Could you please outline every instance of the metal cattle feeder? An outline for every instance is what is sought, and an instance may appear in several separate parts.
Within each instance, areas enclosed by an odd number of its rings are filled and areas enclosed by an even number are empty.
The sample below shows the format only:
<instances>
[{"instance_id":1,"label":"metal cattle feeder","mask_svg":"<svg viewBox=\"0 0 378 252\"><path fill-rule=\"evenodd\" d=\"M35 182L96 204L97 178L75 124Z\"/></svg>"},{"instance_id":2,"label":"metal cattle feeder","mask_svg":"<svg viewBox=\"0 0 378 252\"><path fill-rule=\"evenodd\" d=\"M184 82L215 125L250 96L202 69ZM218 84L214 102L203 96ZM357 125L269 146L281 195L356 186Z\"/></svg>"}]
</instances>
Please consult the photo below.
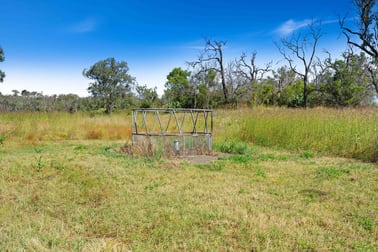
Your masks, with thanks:
<instances>
[{"instance_id":1,"label":"metal cattle feeder","mask_svg":"<svg viewBox=\"0 0 378 252\"><path fill-rule=\"evenodd\" d=\"M212 150L213 124L213 111L208 109L193 109L171 108L141 108L132 110L132 145L139 148L148 155L157 155L161 154L166 156L170 156L174 155L179 156L209 154Z\"/></svg>"}]
</instances>

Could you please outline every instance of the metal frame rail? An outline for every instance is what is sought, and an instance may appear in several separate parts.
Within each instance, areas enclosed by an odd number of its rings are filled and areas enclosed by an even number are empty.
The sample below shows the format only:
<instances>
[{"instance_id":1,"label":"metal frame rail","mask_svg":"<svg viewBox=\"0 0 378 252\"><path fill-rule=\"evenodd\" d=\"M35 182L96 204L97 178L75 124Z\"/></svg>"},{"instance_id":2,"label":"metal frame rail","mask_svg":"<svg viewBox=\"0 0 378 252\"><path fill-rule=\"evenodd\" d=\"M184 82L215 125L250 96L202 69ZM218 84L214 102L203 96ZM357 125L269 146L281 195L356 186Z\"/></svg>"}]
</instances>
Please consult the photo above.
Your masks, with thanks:
<instances>
[{"instance_id":1,"label":"metal frame rail","mask_svg":"<svg viewBox=\"0 0 378 252\"><path fill-rule=\"evenodd\" d=\"M132 135L138 135L155 136L160 135L164 136L171 135L173 136L178 135L178 136L192 134L197 135L204 134L208 134L212 135L213 131L213 115L212 110L206 109L189 109L167 108L151 108L147 109L133 109L132 114ZM186 116L190 116L192 124L192 130L184 132L183 128ZM203 130L197 128L197 124L200 114L203 114L204 120L204 125ZM151 114L155 116L154 117L153 126L148 125L147 118L147 114ZM162 122L161 117L162 114L168 114L169 118L167 123L165 126ZM177 131L170 131L169 128L171 126L172 120ZM142 125L138 125L138 117L140 113L142 117ZM183 114L182 119L177 116L179 113Z\"/></svg>"}]
</instances>

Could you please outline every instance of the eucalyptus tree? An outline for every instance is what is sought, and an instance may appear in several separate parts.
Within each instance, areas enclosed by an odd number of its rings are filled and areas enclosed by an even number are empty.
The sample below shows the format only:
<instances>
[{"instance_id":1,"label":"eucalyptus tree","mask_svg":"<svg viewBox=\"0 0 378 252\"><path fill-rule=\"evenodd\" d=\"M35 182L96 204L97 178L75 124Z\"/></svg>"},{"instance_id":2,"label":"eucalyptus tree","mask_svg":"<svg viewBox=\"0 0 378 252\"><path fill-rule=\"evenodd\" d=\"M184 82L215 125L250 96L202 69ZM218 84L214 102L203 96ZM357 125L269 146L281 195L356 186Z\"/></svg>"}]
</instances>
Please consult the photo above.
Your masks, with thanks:
<instances>
[{"instance_id":1,"label":"eucalyptus tree","mask_svg":"<svg viewBox=\"0 0 378 252\"><path fill-rule=\"evenodd\" d=\"M100 99L105 107L105 112L111 114L117 101L127 96L135 82L135 78L128 74L129 68L126 61L117 61L113 58L107 58L107 59L99 61L92 66L88 69L83 69L83 75L89 79L93 80L87 90L92 94L93 97Z\"/></svg>"},{"instance_id":2,"label":"eucalyptus tree","mask_svg":"<svg viewBox=\"0 0 378 252\"><path fill-rule=\"evenodd\" d=\"M137 98L139 99L140 103L140 107L145 108L149 108L157 103L159 97L158 96L157 91L157 87L151 88L149 88L145 85L136 85L135 90L137 93Z\"/></svg>"},{"instance_id":3,"label":"eucalyptus tree","mask_svg":"<svg viewBox=\"0 0 378 252\"><path fill-rule=\"evenodd\" d=\"M290 38L285 38L281 40L281 44L276 43L277 48L281 54L288 63L291 70L301 77L303 82L303 102L302 106L307 107L308 87L309 79L312 67L314 62L315 56L316 51L319 40L322 34L320 24L317 26L313 20L308 26L309 32L304 34L298 33L293 34ZM298 69L295 63L295 59L299 60L302 65L302 70Z\"/></svg>"},{"instance_id":4,"label":"eucalyptus tree","mask_svg":"<svg viewBox=\"0 0 378 252\"><path fill-rule=\"evenodd\" d=\"M175 67L167 76L167 81L165 84L166 91L165 89L164 97L168 100L168 107L179 107L192 108L194 105L194 97L193 90L190 84L189 80L190 72L182 69L179 67Z\"/></svg>"},{"instance_id":5,"label":"eucalyptus tree","mask_svg":"<svg viewBox=\"0 0 378 252\"><path fill-rule=\"evenodd\" d=\"M222 99L222 95L219 95L218 89L219 89L217 78L217 74L214 70L206 71L198 71L198 69L194 69L191 73L190 78L190 84L194 90L195 94L195 108L211 108L217 106Z\"/></svg>"},{"instance_id":6,"label":"eucalyptus tree","mask_svg":"<svg viewBox=\"0 0 378 252\"><path fill-rule=\"evenodd\" d=\"M342 58L343 59L333 60L330 57L323 62L322 70L318 75L318 82L317 87L324 105L331 106L353 106L366 105L372 102L374 93L373 89L369 87L372 80L369 72L370 64L369 59L365 53L361 52L358 54L354 53L353 50L348 50L343 53Z\"/></svg>"},{"instance_id":7,"label":"eucalyptus tree","mask_svg":"<svg viewBox=\"0 0 378 252\"><path fill-rule=\"evenodd\" d=\"M220 75L222 90L225 103L229 103L229 94L226 83L226 75L224 62L223 49L226 44L226 41L218 41L214 40L214 41L207 39L205 45L205 47L196 61L188 63L194 68L199 67L200 69L198 73L211 71L215 72Z\"/></svg>"},{"instance_id":8,"label":"eucalyptus tree","mask_svg":"<svg viewBox=\"0 0 378 252\"><path fill-rule=\"evenodd\" d=\"M278 104L281 105L286 105L284 104L283 104L281 98L281 94L283 90L286 86L290 85L296 82L297 74L291 69L286 66L282 66L277 69L273 71L273 76L277 84L277 92Z\"/></svg>"}]
</instances>

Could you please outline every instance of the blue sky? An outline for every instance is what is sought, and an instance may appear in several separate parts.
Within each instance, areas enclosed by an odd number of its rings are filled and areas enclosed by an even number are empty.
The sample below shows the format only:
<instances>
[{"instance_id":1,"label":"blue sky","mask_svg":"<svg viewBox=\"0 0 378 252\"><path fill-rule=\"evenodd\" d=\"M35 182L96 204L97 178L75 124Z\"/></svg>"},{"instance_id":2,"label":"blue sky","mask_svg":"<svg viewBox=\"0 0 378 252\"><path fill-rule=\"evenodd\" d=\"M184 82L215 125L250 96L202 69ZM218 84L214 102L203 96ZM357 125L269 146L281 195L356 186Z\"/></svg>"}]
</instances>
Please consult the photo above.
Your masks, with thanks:
<instances>
[{"instance_id":1,"label":"blue sky","mask_svg":"<svg viewBox=\"0 0 378 252\"><path fill-rule=\"evenodd\" d=\"M2 0L0 20L0 44L5 54L5 61L0 64L0 69L6 73L6 78L0 85L0 93L10 94L13 89L43 92L45 94L62 94L73 93L83 96L89 95L87 91L89 80L82 76L83 69L88 68L96 62L111 57L128 62L131 76L136 77L137 83L151 87L158 86L158 92L162 94L167 74L175 67L187 68L185 62L195 60L204 46L204 38L227 41L224 51L225 57L229 60L239 57L243 53L257 52L257 63L262 65L270 60L280 65L282 58L274 44L282 37L289 36L294 32L305 31L308 20L322 20L322 36L318 49L318 56L323 57L322 50L327 48L336 59L347 46L338 24L338 18L347 15L349 19L355 15L351 0L304 0L280 1L272 0L254 1L250 0L216 1L195 0L177 1L163 0L157 1L147 0L141 1L135 0L113 1L97 0Z\"/></svg>"}]
</instances>

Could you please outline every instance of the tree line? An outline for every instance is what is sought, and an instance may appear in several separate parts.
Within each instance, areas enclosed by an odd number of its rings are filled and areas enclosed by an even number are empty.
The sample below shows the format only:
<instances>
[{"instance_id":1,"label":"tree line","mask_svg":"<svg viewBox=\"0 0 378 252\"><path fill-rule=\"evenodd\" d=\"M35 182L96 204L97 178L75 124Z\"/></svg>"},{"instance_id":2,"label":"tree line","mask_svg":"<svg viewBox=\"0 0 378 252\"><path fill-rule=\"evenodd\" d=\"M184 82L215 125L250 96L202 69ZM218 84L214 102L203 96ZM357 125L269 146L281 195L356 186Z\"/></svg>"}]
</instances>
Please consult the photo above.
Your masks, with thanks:
<instances>
[{"instance_id":1,"label":"tree line","mask_svg":"<svg viewBox=\"0 0 378 252\"><path fill-rule=\"evenodd\" d=\"M0 95L0 111L26 110L31 111L64 111L75 112L79 110L87 111L100 110L110 113L117 109L123 109L133 107L158 107L213 108L221 106L229 106L236 107L240 104L298 107L330 106L335 107L372 105L378 94L378 34L377 23L378 17L376 0L353 0L359 17L357 29L353 30L345 25L345 19L340 19L340 27L347 40L347 48L339 59L333 59L329 52L322 60L318 55L318 43L322 36L321 22L313 21L308 26L306 32L296 33L275 43L286 64L273 70L273 61L260 66L256 63L257 52L243 53L240 57L229 62L225 61L224 53L226 41L206 39L204 47L197 59L187 62L187 69L176 67L168 73L163 96L159 97L155 88L149 88L145 85L139 85L134 77L130 75L127 62L110 58L99 61L87 69L83 69L83 75L91 81L88 90L90 97L80 97L74 94L45 96L41 93L26 90L20 91L14 90L12 95ZM4 60L4 52L0 47L0 62ZM4 78L6 73L0 72L0 83Z\"/></svg>"}]
</instances>

